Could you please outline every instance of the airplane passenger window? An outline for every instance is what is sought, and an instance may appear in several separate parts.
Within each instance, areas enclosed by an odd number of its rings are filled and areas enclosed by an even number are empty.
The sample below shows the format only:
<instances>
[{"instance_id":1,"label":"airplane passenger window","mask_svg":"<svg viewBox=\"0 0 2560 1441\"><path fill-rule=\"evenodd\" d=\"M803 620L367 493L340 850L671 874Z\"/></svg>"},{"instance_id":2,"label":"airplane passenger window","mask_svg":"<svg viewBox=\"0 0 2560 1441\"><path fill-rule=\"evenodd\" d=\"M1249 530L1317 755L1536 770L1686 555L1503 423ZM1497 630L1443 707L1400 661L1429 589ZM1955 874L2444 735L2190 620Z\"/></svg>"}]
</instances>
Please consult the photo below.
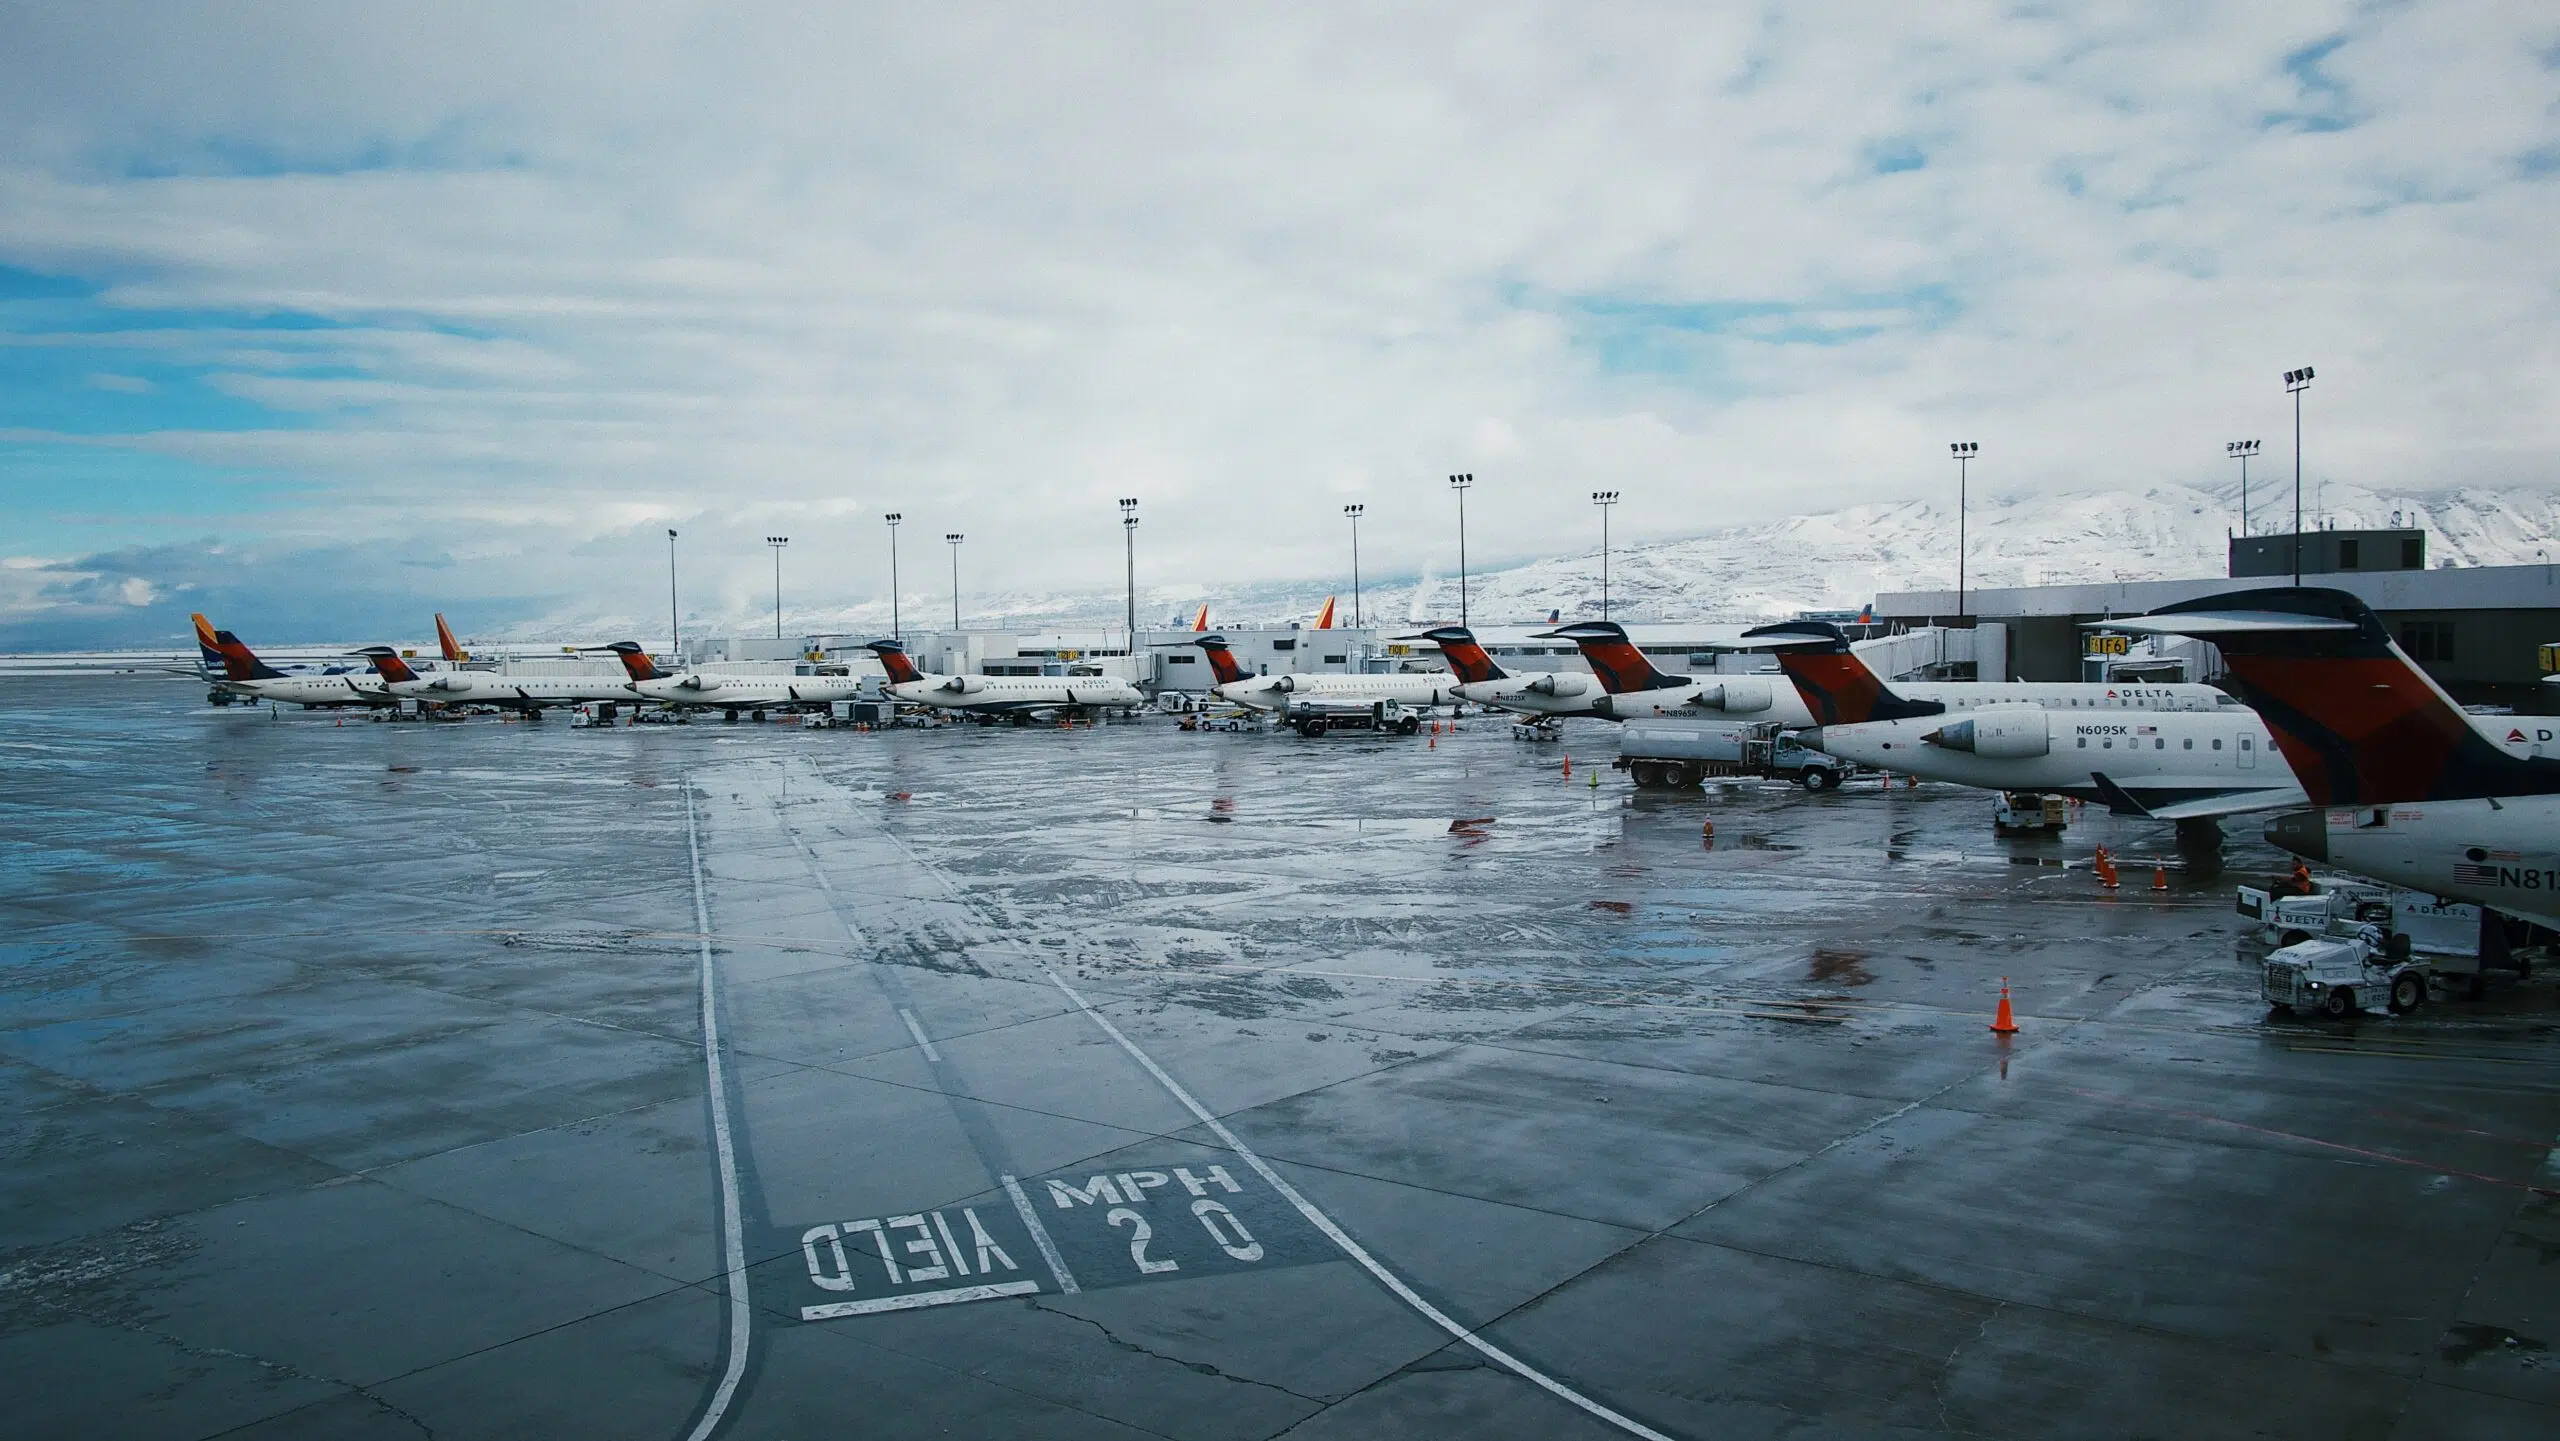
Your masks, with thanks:
<instances>
[{"instance_id":1,"label":"airplane passenger window","mask_svg":"<svg viewBox=\"0 0 2560 1441\"><path fill-rule=\"evenodd\" d=\"M2222 739L2217 738L2212 741L2212 749L2219 751L2225 747Z\"/></svg>"},{"instance_id":2,"label":"airplane passenger window","mask_svg":"<svg viewBox=\"0 0 2560 1441\"><path fill-rule=\"evenodd\" d=\"M2193 741L2191 737L2182 741L2182 749L2191 751L2193 748Z\"/></svg>"},{"instance_id":3,"label":"airplane passenger window","mask_svg":"<svg viewBox=\"0 0 2560 1441\"><path fill-rule=\"evenodd\" d=\"M2155 739L2155 750L2161 750L2165 749L2165 738Z\"/></svg>"},{"instance_id":4,"label":"airplane passenger window","mask_svg":"<svg viewBox=\"0 0 2560 1441\"><path fill-rule=\"evenodd\" d=\"M2077 743L2078 748L2086 748L2086 737L2080 737Z\"/></svg>"},{"instance_id":5,"label":"airplane passenger window","mask_svg":"<svg viewBox=\"0 0 2560 1441\"><path fill-rule=\"evenodd\" d=\"M2111 737L2102 741L2102 748L2113 749L2113 741Z\"/></svg>"},{"instance_id":6,"label":"airplane passenger window","mask_svg":"<svg viewBox=\"0 0 2560 1441\"><path fill-rule=\"evenodd\" d=\"M2249 737L2242 737L2240 741L2240 748L2245 751L2253 749L2253 739Z\"/></svg>"}]
</instances>

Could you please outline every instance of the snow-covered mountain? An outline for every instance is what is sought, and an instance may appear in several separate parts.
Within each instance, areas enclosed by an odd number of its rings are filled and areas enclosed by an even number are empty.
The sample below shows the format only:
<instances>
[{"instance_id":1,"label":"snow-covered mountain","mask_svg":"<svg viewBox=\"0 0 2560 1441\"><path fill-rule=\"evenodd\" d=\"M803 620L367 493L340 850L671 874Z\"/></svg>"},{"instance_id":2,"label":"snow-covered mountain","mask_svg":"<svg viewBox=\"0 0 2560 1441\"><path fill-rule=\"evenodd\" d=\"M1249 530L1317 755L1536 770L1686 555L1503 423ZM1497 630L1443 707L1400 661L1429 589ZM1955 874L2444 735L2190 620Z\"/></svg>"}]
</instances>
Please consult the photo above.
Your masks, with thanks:
<instances>
[{"instance_id":1,"label":"snow-covered mountain","mask_svg":"<svg viewBox=\"0 0 2560 1441\"><path fill-rule=\"evenodd\" d=\"M1914 501L1863 505L1613 550L1608 567L1611 614L1627 621L1742 621L1786 616L1805 609L1855 609L1881 592L1951 587L1956 579L1956 517L1952 503ZM1976 500L1967 515L1967 585L1977 587L2222 575L2228 531L2237 525L2238 490L2161 484L2136 492L2041 493ZM2530 489L2391 493L2331 484L2305 514L2309 528L2412 525L2427 531L2430 565L2526 565L2560 550L2560 494ZM1598 613L1602 562L1596 550L1498 567L1469 577L1469 616L1481 625ZM1141 623L1183 623L1203 600L1222 625L1305 621L1338 591L1345 623L1352 600L1340 578L1300 582L1165 588L1140 593ZM1124 611L1119 591L971 595L967 623L1032 628L1118 625ZM1455 574L1373 578L1361 597L1369 621L1400 625L1456 617L1459 586ZM792 611L788 623L801 633L886 631L886 600L851 607ZM645 633L658 621L640 617L553 616L516 628L523 635ZM2253 528L2262 533L2290 526L2290 490L2268 483L2251 488ZM918 596L908 618L931 617L938 597ZM734 625L748 634L770 623L742 614Z\"/></svg>"}]
</instances>

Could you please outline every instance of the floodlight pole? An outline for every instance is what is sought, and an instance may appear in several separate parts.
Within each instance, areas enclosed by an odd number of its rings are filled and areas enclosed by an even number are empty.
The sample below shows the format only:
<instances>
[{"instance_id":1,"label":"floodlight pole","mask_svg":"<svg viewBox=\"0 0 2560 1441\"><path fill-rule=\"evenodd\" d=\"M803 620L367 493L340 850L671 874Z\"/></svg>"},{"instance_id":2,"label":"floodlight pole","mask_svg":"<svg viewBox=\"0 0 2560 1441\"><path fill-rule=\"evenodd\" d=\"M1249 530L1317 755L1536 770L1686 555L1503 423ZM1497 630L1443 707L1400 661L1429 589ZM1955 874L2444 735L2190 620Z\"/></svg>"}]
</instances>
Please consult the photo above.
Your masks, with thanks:
<instances>
[{"instance_id":1,"label":"floodlight pole","mask_svg":"<svg viewBox=\"0 0 2560 1441\"><path fill-rule=\"evenodd\" d=\"M964 533L946 533L946 540L951 548L952 586L952 629L956 634L960 629L960 599L958 558L960 545L965 539Z\"/></svg>"},{"instance_id":2,"label":"floodlight pole","mask_svg":"<svg viewBox=\"0 0 2560 1441\"><path fill-rule=\"evenodd\" d=\"M775 607L775 635L777 639L782 638L781 558L783 549L790 539L786 536L767 536L767 543L773 552Z\"/></svg>"},{"instance_id":3,"label":"floodlight pole","mask_svg":"<svg viewBox=\"0 0 2560 1441\"><path fill-rule=\"evenodd\" d=\"M1468 627L1468 577L1465 514L1465 495L1475 482L1472 473L1450 475L1449 483L1458 495L1459 535L1461 554L1461 627Z\"/></svg>"},{"instance_id":4,"label":"floodlight pole","mask_svg":"<svg viewBox=\"0 0 2560 1441\"><path fill-rule=\"evenodd\" d=\"M2314 369L2308 366L2284 373L2287 389L2294 402L2294 469L2293 580L2296 587L2301 586L2302 568L2302 444L2301 395L2314 378Z\"/></svg>"},{"instance_id":5,"label":"floodlight pole","mask_svg":"<svg viewBox=\"0 0 2560 1441\"><path fill-rule=\"evenodd\" d=\"M677 530L669 528L666 532L669 544L670 614L670 645L669 662L671 666L680 663L680 630L678 619L676 570L676 550Z\"/></svg>"},{"instance_id":6,"label":"floodlight pole","mask_svg":"<svg viewBox=\"0 0 2560 1441\"><path fill-rule=\"evenodd\" d=\"M1607 621L1610 613L1609 586L1609 571L1610 551L1609 530L1610 510L1619 501L1620 493L1616 491L1592 492L1592 501L1600 508L1603 522L1602 620Z\"/></svg>"},{"instance_id":7,"label":"floodlight pole","mask_svg":"<svg viewBox=\"0 0 2560 1441\"><path fill-rule=\"evenodd\" d=\"M2245 539L2250 533L2248 494L2248 461L2260 449L2260 442L2253 440L2229 442L2226 447L2227 454L2237 459L2240 463L2241 483L2241 520L2240 533Z\"/></svg>"},{"instance_id":8,"label":"floodlight pole","mask_svg":"<svg viewBox=\"0 0 2560 1441\"><path fill-rule=\"evenodd\" d=\"M1343 512L1351 523L1352 551L1355 606L1354 629L1363 627L1361 603L1361 575L1359 553L1359 522L1365 511L1365 504L1354 504L1343 506Z\"/></svg>"},{"instance_id":9,"label":"floodlight pole","mask_svg":"<svg viewBox=\"0 0 2560 1441\"><path fill-rule=\"evenodd\" d=\"M1951 455L1958 461L1960 470L1959 509L1958 582L1958 616L1960 620L1966 615L1966 534L1969 482L1969 461L1978 456L1979 444L1970 442L1950 444Z\"/></svg>"},{"instance_id":10,"label":"floodlight pole","mask_svg":"<svg viewBox=\"0 0 2560 1441\"><path fill-rule=\"evenodd\" d=\"M903 519L902 513L884 513L884 519L889 529L892 557L892 597L893 615L892 638L902 643L902 632L900 623L898 565L898 529Z\"/></svg>"},{"instance_id":11,"label":"floodlight pole","mask_svg":"<svg viewBox=\"0 0 2560 1441\"><path fill-rule=\"evenodd\" d=\"M1135 635L1134 584L1134 531L1138 523L1136 512L1139 501L1134 498L1121 498L1118 502L1122 518L1126 571L1126 618L1129 654L1134 657L1136 649Z\"/></svg>"}]
</instances>

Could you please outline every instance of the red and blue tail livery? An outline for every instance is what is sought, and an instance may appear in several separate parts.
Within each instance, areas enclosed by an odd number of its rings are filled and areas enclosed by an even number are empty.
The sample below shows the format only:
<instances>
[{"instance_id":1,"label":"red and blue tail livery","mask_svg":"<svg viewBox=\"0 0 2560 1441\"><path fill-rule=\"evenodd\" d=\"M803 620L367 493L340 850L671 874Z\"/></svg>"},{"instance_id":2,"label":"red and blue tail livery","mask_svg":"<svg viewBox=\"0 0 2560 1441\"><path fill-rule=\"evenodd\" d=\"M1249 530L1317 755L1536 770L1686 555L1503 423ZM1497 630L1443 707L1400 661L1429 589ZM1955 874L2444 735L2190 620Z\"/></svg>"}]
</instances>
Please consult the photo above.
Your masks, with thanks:
<instances>
[{"instance_id":1,"label":"red and blue tail livery","mask_svg":"<svg viewBox=\"0 0 2560 1441\"><path fill-rule=\"evenodd\" d=\"M365 657L371 662L372 669L390 683L401 683L420 679L395 648L385 645L361 647L356 653Z\"/></svg>"},{"instance_id":2,"label":"red and blue tail livery","mask_svg":"<svg viewBox=\"0 0 2560 1441\"><path fill-rule=\"evenodd\" d=\"M2356 595L2337 589L2279 587L2196 598L2109 628L2190 636L2212 642L2229 666L2228 684L2263 720L2314 804L2347 806L2560 795L2560 760L2515 752L2532 742L2506 718L2473 719L2399 649L2380 619Z\"/></svg>"},{"instance_id":3,"label":"red and blue tail livery","mask_svg":"<svg viewBox=\"0 0 2560 1441\"><path fill-rule=\"evenodd\" d=\"M922 678L922 673L909 656L900 640L884 639L866 643L866 647L875 653L883 667L890 684L906 684Z\"/></svg>"},{"instance_id":4,"label":"red and blue tail livery","mask_svg":"<svg viewBox=\"0 0 2560 1441\"><path fill-rule=\"evenodd\" d=\"M1206 634L1198 637L1192 642L1204 652L1218 684L1223 685L1249 679L1221 634Z\"/></svg>"},{"instance_id":5,"label":"red and blue tail livery","mask_svg":"<svg viewBox=\"0 0 2560 1441\"><path fill-rule=\"evenodd\" d=\"M663 673L658 671L644 647L635 641L623 640L595 648L612 652L621 661L630 680L635 682L659 679Z\"/></svg>"},{"instance_id":6,"label":"red and blue tail livery","mask_svg":"<svg viewBox=\"0 0 2560 1441\"><path fill-rule=\"evenodd\" d=\"M1655 668L1617 622L1585 621L1565 625L1551 631L1539 633L1540 638L1560 638L1573 641L1607 692L1613 695L1680 688L1693 684L1688 677L1668 675Z\"/></svg>"},{"instance_id":7,"label":"red and blue tail livery","mask_svg":"<svg viewBox=\"0 0 2560 1441\"><path fill-rule=\"evenodd\" d=\"M227 679L233 681L284 679L285 675L257 658L251 650L228 630L214 630L212 634L212 647Z\"/></svg>"},{"instance_id":8,"label":"red and blue tail livery","mask_svg":"<svg viewBox=\"0 0 2560 1441\"><path fill-rule=\"evenodd\" d=\"M1429 641L1439 648L1461 684L1476 684L1507 679L1508 675L1490 656L1478 642L1470 629L1460 626L1443 626L1400 639Z\"/></svg>"},{"instance_id":9,"label":"red and blue tail livery","mask_svg":"<svg viewBox=\"0 0 2560 1441\"><path fill-rule=\"evenodd\" d=\"M1898 694L1854 653L1843 630L1826 621L1789 621L1746 630L1741 638L1770 644L1782 670L1794 684L1816 724L1830 726L1919 718L1946 713L1944 702L1912 700Z\"/></svg>"}]
</instances>

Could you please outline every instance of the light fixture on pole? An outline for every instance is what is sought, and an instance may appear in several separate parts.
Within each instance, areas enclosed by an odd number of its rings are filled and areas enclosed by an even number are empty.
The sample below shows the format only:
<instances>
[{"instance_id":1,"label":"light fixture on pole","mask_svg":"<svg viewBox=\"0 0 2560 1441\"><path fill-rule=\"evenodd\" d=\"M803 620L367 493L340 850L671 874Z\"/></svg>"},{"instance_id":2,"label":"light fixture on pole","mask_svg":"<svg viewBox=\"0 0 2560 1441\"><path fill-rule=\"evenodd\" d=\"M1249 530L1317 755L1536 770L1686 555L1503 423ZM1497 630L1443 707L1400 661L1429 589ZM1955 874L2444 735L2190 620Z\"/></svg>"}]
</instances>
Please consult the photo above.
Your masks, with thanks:
<instances>
[{"instance_id":1,"label":"light fixture on pole","mask_svg":"<svg viewBox=\"0 0 2560 1441\"><path fill-rule=\"evenodd\" d=\"M2254 440L2227 442L2226 451L2229 456L2238 460L2240 464L2241 486L2241 520L2240 533L2245 538L2250 532L2247 472L2249 459L2258 453L2261 442Z\"/></svg>"},{"instance_id":2,"label":"light fixture on pole","mask_svg":"<svg viewBox=\"0 0 2560 1441\"><path fill-rule=\"evenodd\" d=\"M946 540L951 548L952 586L952 628L955 633L960 630L960 599L958 561L959 549L966 536L962 532L946 533Z\"/></svg>"},{"instance_id":3,"label":"light fixture on pole","mask_svg":"<svg viewBox=\"0 0 2560 1441\"><path fill-rule=\"evenodd\" d=\"M1966 613L1966 524L1970 461L1978 457L1979 447L1975 442L1951 443L1951 455L1958 461L1960 470L1957 613L1960 620Z\"/></svg>"},{"instance_id":4,"label":"light fixture on pole","mask_svg":"<svg viewBox=\"0 0 2560 1441\"><path fill-rule=\"evenodd\" d=\"M1361 628L1363 624L1361 605L1361 578L1359 552L1359 521L1365 513L1365 504L1356 503L1343 506L1343 512L1351 524L1355 608L1354 629Z\"/></svg>"},{"instance_id":5,"label":"light fixture on pole","mask_svg":"<svg viewBox=\"0 0 2560 1441\"><path fill-rule=\"evenodd\" d=\"M1136 498L1121 498L1118 502L1122 519L1126 570L1127 604L1126 618L1129 654L1134 657L1137 650L1135 639L1134 580L1134 530L1138 523L1136 511L1139 503Z\"/></svg>"},{"instance_id":6,"label":"light fixture on pole","mask_svg":"<svg viewBox=\"0 0 2560 1441\"><path fill-rule=\"evenodd\" d=\"M884 519L889 529L892 557L892 597L893 615L892 638L901 642L903 638L900 623L898 565L898 528L904 519L901 512L884 513Z\"/></svg>"},{"instance_id":7,"label":"light fixture on pole","mask_svg":"<svg viewBox=\"0 0 2560 1441\"><path fill-rule=\"evenodd\" d=\"M2301 395L2315 377L2313 369L2307 366L2296 370L2288 370L2284 376L2287 390L2294 400L2294 459L2295 481L2294 489L2293 564L2294 585L2301 585L2302 477L2301 421Z\"/></svg>"},{"instance_id":8,"label":"light fixture on pole","mask_svg":"<svg viewBox=\"0 0 2560 1441\"><path fill-rule=\"evenodd\" d=\"M1620 492L1612 491L1592 492L1592 500L1601 510L1603 521L1602 621L1607 621L1610 612L1609 591L1609 561L1610 557L1609 528L1610 509L1620 500Z\"/></svg>"},{"instance_id":9,"label":"light fixture on pole","mask_svg":"<svg viewBox=\"0 0 2560 1441\"><path fill-rule=\"evenodd\" d=\"M1468 579L1465 512L1465 495L1475 482L1472 473L1449 475L1449 483L1458 496L1459 535L1461 556L1461 627L1469 625L1468 612Z\"/></svg>"},{"instance_id":10,"label":"light fixture on pole","mask_svg":"<svg viewBox=\"0 0 2560 1441\"><path fill-rule=\"evenodd\" d=\"M782 638L781 559L782 550L788 543L789 537L768 535L766 542L773 552L775 599L775 634L777 639Z\"/></svg>"},{"instance_id":11,"label":"light fixture on pole","mask_svg":"<svg viewBox=\"0 0 2560 1441\"><path fill-rule=\"evenodd\" d=\"M669 662L671 666L678 663L680 651L680 630L678 622L676 573L676 550L677 530L670 528L666 532L669 541L670 617L670 641Z\"/></svg>"}]
</instances>

